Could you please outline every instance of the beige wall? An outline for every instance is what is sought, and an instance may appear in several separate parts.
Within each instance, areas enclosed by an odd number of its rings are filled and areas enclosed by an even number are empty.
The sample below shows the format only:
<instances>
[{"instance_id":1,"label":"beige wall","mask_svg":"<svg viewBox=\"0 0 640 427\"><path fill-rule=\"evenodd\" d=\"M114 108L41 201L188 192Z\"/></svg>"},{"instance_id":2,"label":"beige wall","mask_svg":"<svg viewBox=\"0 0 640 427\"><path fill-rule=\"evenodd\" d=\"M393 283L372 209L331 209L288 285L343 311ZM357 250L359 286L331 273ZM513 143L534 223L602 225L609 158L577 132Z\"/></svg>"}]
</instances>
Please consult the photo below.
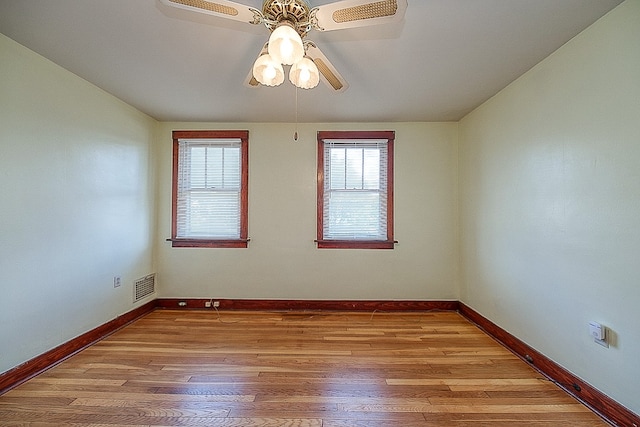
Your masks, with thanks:
<instances>
[{"instance_id":1,"label":"beige wall","mask_svg":"<svg viewBox=\"0 0 640 427\"><path fill-rule=\"evenodd\" d=\"M622 4L460 122L461 297L465 303L632 410L640 414L640 309L640 107L640 0L631 0ZM594 343L589 336L588 321L598 321L611 328L613 345L608 349Z\"/></svg>"},{"instance_id":2,"label":"beige wall","mask_svg":"<svg viewBox=\"0 0 640 427\"><path fill-rule=\"evenodd\" d=\"M150 145L153 139L154 121L92 85L0 34L0 210L0 373L133 309L132 280L152 271L151 243L154 212L150 187ZM114 290L113 275L122 276L122 286Z\"/></svg>"},{"instance_id":3,"label":"beige wall","mask_svg":"<svg viewBox=\"0 0 640 427\"><path fill-rule=\"evenodd\" d=\"M457 123L323 124L299 124L299 142L293 142L294 124L251 124L161 123L157 141L158 203L157 266L161 296L166 297L300 299L358 299L413 300L436 299L457 300L457 250L455 236L457 224L457 169ZM395 156L395 228L398 244L395 250L316 250L316 131L330 129L375 129L396 131ZM209 249L173 248L165 239L170 237L171 211L171 130L198 129L249 129L249 236L251 240L247 249Z\"/></svg>"}]
</instances>

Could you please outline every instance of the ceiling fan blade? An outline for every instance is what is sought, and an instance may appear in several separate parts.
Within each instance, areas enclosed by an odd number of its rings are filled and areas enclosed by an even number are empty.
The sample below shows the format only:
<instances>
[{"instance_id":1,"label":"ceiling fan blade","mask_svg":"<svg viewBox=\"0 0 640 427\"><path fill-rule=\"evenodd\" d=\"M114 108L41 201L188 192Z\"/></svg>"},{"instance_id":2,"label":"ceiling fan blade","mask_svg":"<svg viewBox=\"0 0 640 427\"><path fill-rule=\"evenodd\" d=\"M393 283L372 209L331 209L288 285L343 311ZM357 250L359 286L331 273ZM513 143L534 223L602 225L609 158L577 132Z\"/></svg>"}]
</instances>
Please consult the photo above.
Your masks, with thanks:
<instances>
[{"instance_id":1,"label":"ceiling fan blade","mask_svg":"<svg viewBox=\"0 0 640 427\"><path fill-rule=\"evenodd\" d=\"M258 10L242 4L227 0L160 0L163 4L174 7L187 10L211 15L224 18L255 24L259 23L260 12Z\"/></svg>"},{"instance_id":2,"label":"ceiling fan blade","mask_svg":"<svg viewBox=\"0 0 640 427\"><path fill-rule=\"evenodd\" d=\"M321 79L328 87L338 92L344 92L349 86L345 79L344 79L333 65L322 52L313 42L308 42L307 55L316 65L320 73Z\"/></svg>"},{"instance_id":3,"label":"ceiling fan blade","mask_svg":"<svg viewBox=\"0 0 640 427\"><path fill-rule=\"evenodd\" d=\"M379 1L371 0L344 0L324 5L314 8L315 17L317 24L317 29L321 31L326 31L358 27L388 23L401 20L404 16L407 5L407 0L383 0Z\"/></svg>"},{"instance_id":4,"label":"ceiling fan blade","mask_svg":"<svg viewBox=\"0 0 640 427\"><path fill-rule=\"evenodd\" d=\"M260 84L257 80L253 75L253 71L251 69L244 84L248 87L255 88L260 86Z\"/></svg>"}]
</instances>

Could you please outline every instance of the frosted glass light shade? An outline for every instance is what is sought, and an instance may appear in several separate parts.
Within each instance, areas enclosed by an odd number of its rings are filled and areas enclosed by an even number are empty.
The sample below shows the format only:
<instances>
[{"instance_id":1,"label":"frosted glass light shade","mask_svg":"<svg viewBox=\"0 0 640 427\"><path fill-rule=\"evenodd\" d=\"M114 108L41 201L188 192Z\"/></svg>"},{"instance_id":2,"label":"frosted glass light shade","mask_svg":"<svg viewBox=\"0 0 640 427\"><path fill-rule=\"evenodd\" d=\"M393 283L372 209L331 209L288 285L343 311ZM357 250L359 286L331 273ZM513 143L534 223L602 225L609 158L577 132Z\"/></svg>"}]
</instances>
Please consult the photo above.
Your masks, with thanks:
<instances>
[{"instance_id":1,"label":"frosted glass light shade","mask_svg":"<svg viewBox=\"0 0 640 427\"><path fill-rule=\"evenodd\" d=\"M278 26L271 34L268 45L268 51L272 58L284 65L291 65L301 60L304 55L304 48L302 40L300 36L290 23L284 21L278 25Z\"/></svg>"},{"instance_id":2,"label":"frosted glass light shade","mask_svg":"<svg viewBox=\"0 0 640 427\"><path fill-rule=\"evenodd\" d=\"M257 81L266 86L277 86L284 82L284 71L281 64L273 59L269 54L263 54L255 62L253 68L253 75Z\"/></svg>"},{"instance_id":3,"label":"frosted glass light shade","mask_svg":"<svg viewBox=\"0 0 640 427\"><path fill-rule=\"evenodd\" d=\"M304 57L292 66L289 75L289 80L296 86L303 89L310 89L316 87L319 82L319 72L317 67L311 59Z\"/></svg>"}]
</instances>

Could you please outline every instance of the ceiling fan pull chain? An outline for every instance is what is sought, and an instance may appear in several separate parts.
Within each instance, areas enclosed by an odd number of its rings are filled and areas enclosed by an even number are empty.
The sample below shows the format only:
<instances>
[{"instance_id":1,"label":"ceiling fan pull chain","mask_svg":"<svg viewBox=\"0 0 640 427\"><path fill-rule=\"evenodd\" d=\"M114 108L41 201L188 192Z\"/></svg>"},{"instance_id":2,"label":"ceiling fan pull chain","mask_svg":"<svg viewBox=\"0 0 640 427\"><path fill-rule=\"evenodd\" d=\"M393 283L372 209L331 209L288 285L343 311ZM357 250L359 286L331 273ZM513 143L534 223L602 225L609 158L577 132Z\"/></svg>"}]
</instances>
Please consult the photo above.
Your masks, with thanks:
<instances>
[{"instance_id":1,"label":"ceiling fan pull chain","mask_svg":"<svg viewBox=\"0 0 640 427\"><path fill-rule=\"evenodd\" d=\"M295 124L294 141L298 142L298 88L296 85L295 90Z\"/></svg>"}]
</instances>

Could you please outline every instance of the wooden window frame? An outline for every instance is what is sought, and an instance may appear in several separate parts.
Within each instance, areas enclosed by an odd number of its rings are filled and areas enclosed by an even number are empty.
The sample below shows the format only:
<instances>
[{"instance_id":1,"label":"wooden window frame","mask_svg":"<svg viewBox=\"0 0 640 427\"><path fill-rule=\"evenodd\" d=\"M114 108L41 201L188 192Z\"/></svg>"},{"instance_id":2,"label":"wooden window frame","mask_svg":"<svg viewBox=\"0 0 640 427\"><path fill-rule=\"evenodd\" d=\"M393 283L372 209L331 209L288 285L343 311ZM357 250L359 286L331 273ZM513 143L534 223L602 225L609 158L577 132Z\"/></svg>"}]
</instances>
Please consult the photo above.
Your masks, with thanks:
<instances>
[{"instance_id":1,"label":"wooden window frame","mask_svg":"<svg viewBox=\"0 0 640 427\"><path fill-rule=\"evenodd\" d=\"M396 241L394 239L394 199L393 195L394 181L394 151L395 131L318 131L317 136L317 232L316 246L321 249L394 249ZM324 140L330 140L340 139L350 140L365 139L387 139L387 203L386 240L376 240L360 239L344 240L324 239L324 170L325 166L324 153Z\"/></svg>"},{"instance_id":2,"label":"wooden window frame","mask_svg":"<svg viewBox=\"0 0 640 427\"><path fill-rule=\"evenodd\" d=\"M230 248L247 248L249 239L248 238L248 145L249 131L245 130L181 130L172 132L173 144L173 165L172 188L172 224L171 237L172 247ZM226 138L239 138L241 142L241 173L240 218L240 235L238 239L209 239L177 238L177 211L178 189L179 143L180 139L224 139Z\"/></svg>"}]
</instances>

